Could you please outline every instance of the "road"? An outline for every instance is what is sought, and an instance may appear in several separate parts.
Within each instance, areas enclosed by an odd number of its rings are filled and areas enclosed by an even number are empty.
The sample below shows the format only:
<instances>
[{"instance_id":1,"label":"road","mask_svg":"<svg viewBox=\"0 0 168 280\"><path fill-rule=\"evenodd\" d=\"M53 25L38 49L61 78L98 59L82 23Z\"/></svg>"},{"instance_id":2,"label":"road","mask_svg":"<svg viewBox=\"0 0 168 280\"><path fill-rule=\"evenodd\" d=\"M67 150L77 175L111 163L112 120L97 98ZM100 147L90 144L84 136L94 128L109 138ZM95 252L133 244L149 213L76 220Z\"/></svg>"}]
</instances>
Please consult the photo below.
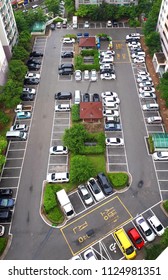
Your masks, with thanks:
<instances>
[{"instance_id":1,"label":"road","mask_svg":"<svg viewBox=\"0 0 168 280\"><path fill-rule=\"evenodd\" d=\"M56 30L50 34L47 40L41 76L41 80L38 91L31 129L21 176L16 206L11 229L13 237L11 246L6 256L7 260L29 260L42 259L47 260L70 259L72 255L65 241L61 231L47 226L41 218L39 211L41 198L42 184L46 177L52 127L54 111L54 93L61 90L68 90L73 92L79 86L69 81L65 83L57 80L57 70L60 60L61 37L70 31L64 30ZM122 63L116 62L117 81L113 83L111 90L118 92L121 100L121 113L128 164L128 169L132 177L132 184L129 190L119 195L133 217L151 207L161 200L156 176L152 160L148 155L144 137L147 136L146 129L136 90L137 90L132 68L128 58ZM132 31L125 29L115 29L106 31L112 35L114 41L120 40L124 41L125 35ZM99 79L97 83L92 83L89 89L90 92L101 92L106 90L106 81L103 82ZM80 87L82 92L86 91L88 87L88 83L82 83ZM90 34L102 33L102 30L89 30ZM138 182L142 179L144 183L142 189L138 188ZM121 52L128 54L124 43Z\"/></svg>"}]
</instances>

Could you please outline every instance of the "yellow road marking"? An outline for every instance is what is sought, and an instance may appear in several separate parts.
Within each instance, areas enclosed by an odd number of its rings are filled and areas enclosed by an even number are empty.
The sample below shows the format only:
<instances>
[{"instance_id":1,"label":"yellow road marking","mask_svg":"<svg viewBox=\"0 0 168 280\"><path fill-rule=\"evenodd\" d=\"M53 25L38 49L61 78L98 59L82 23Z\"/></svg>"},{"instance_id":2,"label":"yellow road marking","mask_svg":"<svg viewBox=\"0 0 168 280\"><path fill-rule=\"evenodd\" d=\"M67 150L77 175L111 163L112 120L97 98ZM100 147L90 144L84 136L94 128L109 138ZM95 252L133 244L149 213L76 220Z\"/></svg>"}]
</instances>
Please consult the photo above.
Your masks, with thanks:
<instances>
[{"instance_id":1,"label":"yellow road marking","mask_svg":"<svg viewBox=\"0 0 168 280\"><path fill-rule=\"evenodd\" d=\"M71 225L79 221L84 217L88 216L90 214L106 205L108 203L116 199L118 200L128 214L129 216L129 218L125 221L118 225L113 229L103 235L103 237L103 238L108 235L113 231L119 227L120 227L126 223L133 219L132 215L126 207L118 196L116 196L111 199L105 202L99 206L91 210L85 214L68 224L62 227L60 230L71 252L74 255L81 252L90 246L95 243L102 238L102 237L99 238L88 244L87 245L76 252L74 252L64 232L64 229L68 228ZM103 212L100 212L101 215L106 222L109 218L115 219L111 221L114 222L116 222L119 218L116 211L113 206L109 209L103 209ZM78 225L74 227L73 228L72 230L74 233L75 234L88 226L88 224L86 220L84 221L82 225ZM84 235L79 237L77 241L81 244L82 243L91 237L86 234Z\"/></svg>"}]
</instances>

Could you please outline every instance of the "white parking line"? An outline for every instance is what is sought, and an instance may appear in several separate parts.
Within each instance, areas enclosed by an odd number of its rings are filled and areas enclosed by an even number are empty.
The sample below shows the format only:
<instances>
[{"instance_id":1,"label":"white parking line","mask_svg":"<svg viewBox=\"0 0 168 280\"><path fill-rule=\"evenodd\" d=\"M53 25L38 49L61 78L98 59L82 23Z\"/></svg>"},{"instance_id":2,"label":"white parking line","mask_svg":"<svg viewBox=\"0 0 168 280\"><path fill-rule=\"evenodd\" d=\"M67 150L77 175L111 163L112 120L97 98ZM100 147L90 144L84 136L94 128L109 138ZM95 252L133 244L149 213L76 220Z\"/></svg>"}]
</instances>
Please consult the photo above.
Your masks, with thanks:
<instances>
[{"instance_id":1,"label":"white parking line","mask_svg":"<svg viewBox=\"0 0 168 280\"><path fill-rule=\"evenodd\" d=\"M4 167L4 171L5 170L11 169L9 170L16 169L21 169L21 167Z\"/></svg>"}]
</instances>

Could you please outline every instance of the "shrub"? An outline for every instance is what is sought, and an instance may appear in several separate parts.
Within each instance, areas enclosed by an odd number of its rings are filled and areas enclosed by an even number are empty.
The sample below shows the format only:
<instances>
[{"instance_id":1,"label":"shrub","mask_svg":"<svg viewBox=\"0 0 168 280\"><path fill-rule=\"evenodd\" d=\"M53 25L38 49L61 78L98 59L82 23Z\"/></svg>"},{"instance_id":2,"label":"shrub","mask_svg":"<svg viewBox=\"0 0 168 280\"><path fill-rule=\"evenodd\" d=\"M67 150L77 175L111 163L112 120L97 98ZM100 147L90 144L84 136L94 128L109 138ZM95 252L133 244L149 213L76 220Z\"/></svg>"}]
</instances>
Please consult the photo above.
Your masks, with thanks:
<instances>
[{"instance_id":1,"label":"shrub","mask_svg":"<svg viewBox=\"0 0 168 280\"><path fill-rule=\"evenodd\" d=\"M145 259L148 260L154 260L160 255L164 248L160 244L156 244L150 247L149 248L145 247L145 251L146 255Z\"/></svg>"},{"instance_id":2,"label":"shrub","mask_svg":"<svg viewBox=\"0 0 168 280\"><path fill-rule=\"evenodd\" d=\"M4 112L0 111L0 124L5 125L9 123L10 119L10 117L6 114Z\"/></svg>"},{"instance_id":3,"label":"shrub","mask_svg":"<svg viewBox=\"0 0 168 280\"><path fill-rule=\"evenodd\" d=\"M81 149L80 154L83 155L100 154L104 153L104 147L100 146L101 145L97 145L95 146L87 146L81 147Z\"/></svg>"},{"instance_id":4,"label":"shrub","mask_svg":"<svg viewBox=\"0 0 168 280\"><path fill-rule=\"evenodd\" d=\"M75 122L79 121L80 119L80 109L79 111L80 108L78 104L73 104L75 105L72 105L71 111L72 121Z\"/></svg>"},{"instance_id":5,"label":"shrub","mask_svg":"<svg viewBox=\"0 0 168 280\"><path fill-rule=\"evenodd\" d=\"M166 212L168 213L168 200L167 200L163 202L163 206Z\"/></svg>"},{"instance_id":6,"label":"shrub","mask_svg":"<svg viewBox=\"0 0 168 280\"><path fill-rule=\"evenodd\" d=\"M149 151L151 154L154 153L154 145L153 140L151 135L149 135L148 139L147 137L148 148L149 146Z\"/></svg>"},{"instance_id":7,"label":"shrub","mask_svg":"<svg viewBox=\"0 0 168 280\"><path fill-rule=\"evenodd\" d=\"M57 207L56 207L50 211L47 215L47 217L55 226L63 222L64 218L64 215L62 211L59 206L58 204Z\"/></svg>"},{"instance_id":8,"label":"shrub","mask_svg":"<svg viewBox=\"0 0 168 280\"><path fill-rule=\"evenodd\" d=\"M2 171L2 167L5 163L6 161L6 157L4 155L0 154L0 173Z\"/></svg>"},{"instance_id":9,"label":"shrub","mask_svg":"<svg viewBox=\"0 0 168 280\"><path fill-rule=\"evenodd\" d=\"M8 239L7 237L1 237L0 240L0 255L3 253L6 247Z\"/></svg>"},{"instance_id":10,"label":"shrub","mask_svg":"<svg viewBox=\"0 0 168 280\"><path fill-rule=\"evenodd\" d=\"M62 188L58 185L54 185L48 184L45 189L44 196L44 208L46 213L49 214L54 208L58 206L56 198L56 191L60 190Z\"/></svg>"},{"instance_id":11,"label":"shrub","mask_svg":"<svg viewBox=\"0 0 168 280\"><path fill-rule=\"evenodd\" d=\"M123 173L119 172L117 173L108 173L108 177L110 181L114 187L115 188L119 188L119 189L128 185L129 179L128 175L127 173Z\"/></svg>"},{"instance_id":12,"label":"shrub","mask_svg":"<svg viewBox=\"0 0 168 280\"><path fill-rule=\"evenodd\" d=\"M77 37L76 34L67 34L63 37L66 38L74 38L76 41Z\"/></svg>"}]
</instances>

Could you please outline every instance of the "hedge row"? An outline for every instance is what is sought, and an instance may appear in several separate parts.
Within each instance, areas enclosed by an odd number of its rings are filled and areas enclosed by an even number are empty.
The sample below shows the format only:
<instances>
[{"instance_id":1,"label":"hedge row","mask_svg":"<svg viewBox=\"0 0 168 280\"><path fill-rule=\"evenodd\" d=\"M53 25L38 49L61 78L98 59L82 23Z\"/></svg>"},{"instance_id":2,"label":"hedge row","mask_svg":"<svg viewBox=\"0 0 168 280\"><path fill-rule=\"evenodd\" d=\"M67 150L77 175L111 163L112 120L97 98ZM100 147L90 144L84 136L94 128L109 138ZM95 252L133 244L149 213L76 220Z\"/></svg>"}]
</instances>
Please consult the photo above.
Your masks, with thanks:
<instances>
[{"instance_id":1,"label":"hedge row","mask_svg":"<svg viewBox=\"0 0 168 280\"><path fill-rule=\"evenodd\" d=\"M114 188L119 189L124 187L128 185L129 181L129 178L127 173L108 173L108 177L110 181L114 187Z\"/></svg>"},{"instance_id":2,"label":"hedge row","mask_svg":"<svg viewBox=\"0 0 168 280\"><path fill-rule=\"evenodd\" d=\"M75 105L72 105L71 109L71 113L72 121L75 122L80 121L80 106L77 104L73 104Z\"/></svg>"}]
</instances>

